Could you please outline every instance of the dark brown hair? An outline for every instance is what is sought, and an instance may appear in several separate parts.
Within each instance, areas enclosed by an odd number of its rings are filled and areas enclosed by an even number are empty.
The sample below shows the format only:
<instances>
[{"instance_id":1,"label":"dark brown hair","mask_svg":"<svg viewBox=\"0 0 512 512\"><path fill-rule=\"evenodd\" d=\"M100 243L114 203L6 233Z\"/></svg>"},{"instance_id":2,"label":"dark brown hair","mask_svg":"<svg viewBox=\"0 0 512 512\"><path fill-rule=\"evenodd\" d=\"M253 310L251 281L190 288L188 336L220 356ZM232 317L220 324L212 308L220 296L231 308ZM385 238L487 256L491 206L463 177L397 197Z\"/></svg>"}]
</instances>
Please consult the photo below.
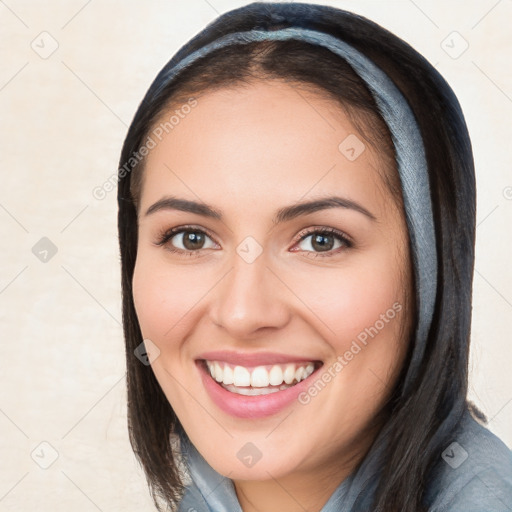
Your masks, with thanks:
<instances>
[{"instance_id":1,"label":"dark brown hair","mask_svg":"<svg viewBox=\"0 0 512 512\"><path fill-rule=\"evenodd\" d=\"M438 252L438 284L435 310L420 371L406 395L401 393L407 362L386 408L386 420L392 434L372 511L418 512L426 509L423 499L429 473L438 459L450 430L456 426L466 406L468 345L471 314L471 296L475 225L475 195L474 172L470 141L460 107L452 91L437 71L406 43L374 23L348 12L322 6L301 10L301 4L287 4L279 7L298 23L329 33L350 44L370 58L391 77L411 106L423 137L428 165ZM126 343L129 435L133 449L144 469L157 507L160 499L174 507L179 501L183 488L169 434L183 429L150 368L141 364L134 356L134 350L143 341L133 303L132 281L137 249L137 202L143 181L143 161L130 166L130 173L122 172L165 112L188 99L219 88L246 86L258 79L281 79L302 90L310 90L338 103L346 112L362 136L376 148L386 164L379 172L401 206L401 190L394 160L394 149L390 134L367 87L347 63L324 48L297 41L261 42L227 47L212 52L182 71L177 80L165 82L166 73L181 58L223 34L262 27L272 30L288 26L273 19L270 9L258 2L221 16L191 41L160 72L141 103L127 134L120 159L118 198L119 210L118 221L122 268L123 322ZM413 316L413 308L406 313Z\"/></svg>"}]
</instances>

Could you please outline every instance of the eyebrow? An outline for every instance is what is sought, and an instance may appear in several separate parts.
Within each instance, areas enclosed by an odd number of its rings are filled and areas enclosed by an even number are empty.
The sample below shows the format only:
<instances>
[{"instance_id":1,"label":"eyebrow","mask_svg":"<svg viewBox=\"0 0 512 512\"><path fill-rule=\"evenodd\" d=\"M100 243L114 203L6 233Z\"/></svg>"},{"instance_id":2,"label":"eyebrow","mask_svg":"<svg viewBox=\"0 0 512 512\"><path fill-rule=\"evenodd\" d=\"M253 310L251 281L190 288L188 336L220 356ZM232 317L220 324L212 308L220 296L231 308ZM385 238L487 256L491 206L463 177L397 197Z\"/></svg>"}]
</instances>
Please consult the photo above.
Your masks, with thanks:
<instances>
[{"instance_id":1,"label":"eyebrow","mask_svg":"<svg viewBox=\"0 0 512 512\"><path fill-rule=\"evenodd\" d=\"M377 218L368 210L358 203L349 199L336 196L329 196L324 198L299 203L281 208L276 213L272 223L277 224L292 220L300 216L331 208L344 208L356 211L364 215L373 221L377 221ZM170 196L166 196L156 202L148 208L144 215L147 216L162 210L175 210L192 213L214 219L223 220L222 212L205 203Z\"/></svg>"}]
</instances>

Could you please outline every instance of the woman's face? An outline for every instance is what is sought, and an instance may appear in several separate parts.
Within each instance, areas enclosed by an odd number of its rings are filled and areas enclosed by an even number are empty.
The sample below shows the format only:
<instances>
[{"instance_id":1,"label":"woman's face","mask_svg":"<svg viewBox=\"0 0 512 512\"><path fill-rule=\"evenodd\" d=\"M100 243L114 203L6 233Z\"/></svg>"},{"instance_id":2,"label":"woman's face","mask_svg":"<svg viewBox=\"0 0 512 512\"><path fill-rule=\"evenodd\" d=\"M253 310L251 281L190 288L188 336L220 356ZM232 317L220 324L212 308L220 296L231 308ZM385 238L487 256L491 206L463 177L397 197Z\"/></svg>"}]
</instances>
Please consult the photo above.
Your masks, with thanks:
<instances>
[{"instance_id":1,"label":"woman's face","mask_svg":"<svg viewBox=\"0 0 512 512\"><path fill-rule=\"evenodd\" d=\"M138 253L133 281L135 307L144 338L159 349L151 368L190 439L212 467L235 481L282 479L315 474L340 481L344 465L347 472L368 447L374 433L369 426L388 398L404 360L408 344L398 334L409 313L403 291L411 286L406 224L380 174L384 172L381 160L335 103L278 81L266 81L243 88L223 89L206 94L170 129L158 131L161 139L148 155L140 200Z\"/></svg>"}]
</instances>

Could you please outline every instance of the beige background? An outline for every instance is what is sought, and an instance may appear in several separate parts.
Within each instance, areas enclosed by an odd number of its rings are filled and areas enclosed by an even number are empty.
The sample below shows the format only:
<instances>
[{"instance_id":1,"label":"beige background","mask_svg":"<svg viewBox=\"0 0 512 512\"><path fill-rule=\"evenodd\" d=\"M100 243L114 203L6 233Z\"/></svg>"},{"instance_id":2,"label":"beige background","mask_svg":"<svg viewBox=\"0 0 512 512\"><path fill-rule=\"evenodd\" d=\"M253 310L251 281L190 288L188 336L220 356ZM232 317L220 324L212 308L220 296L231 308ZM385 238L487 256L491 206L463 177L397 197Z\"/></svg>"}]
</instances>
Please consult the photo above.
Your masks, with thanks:
<instances>
[{"instance_id":1,"label":"beige background","mask_svg":"<svg viewBox=\"0 0 512 512\"><path fill-rule=\"evenodd\" d=\"M137 106L153 77L177 49L219 14L246 2L230 0L150 1L77 0L57 1L1 0L0 5L0 59L1 157L0 217L2 240L0 259L0 317L2 350L0 404L0 510L16 511L153 511L141 470L136 463L127 440L123 345L120 315L119 257L117 244L115 190L99 201L91 193L115 172L124 135ZM509 264L512 244L512 131L511 0L446 1L442 0L350 1L320 1L370 17L409 42L440 70L459 96L472 137L478 177L478 221L471 364L471 396L490 417L490 429L512 447L512 341L509 328L512 320L512 271ZM58 250L54 256L47 241L38 242L46 236Z\"/></svg>"}]
</instances>

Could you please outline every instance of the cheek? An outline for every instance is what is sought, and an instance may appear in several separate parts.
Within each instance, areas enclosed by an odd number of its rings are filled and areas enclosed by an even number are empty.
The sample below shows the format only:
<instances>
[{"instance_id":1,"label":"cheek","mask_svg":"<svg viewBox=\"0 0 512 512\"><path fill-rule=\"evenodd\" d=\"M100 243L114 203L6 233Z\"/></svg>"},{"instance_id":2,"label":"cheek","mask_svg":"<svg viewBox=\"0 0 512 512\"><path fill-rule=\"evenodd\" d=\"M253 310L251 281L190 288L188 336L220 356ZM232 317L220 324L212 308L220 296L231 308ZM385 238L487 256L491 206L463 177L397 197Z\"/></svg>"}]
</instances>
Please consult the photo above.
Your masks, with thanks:
<instances>
[{"instance_id":1,"label":"cheek","mask_svg":"<svg viewBox=\"0 0 512 512\"><path fill-rule=\"evenodd\" d=\"M175 339L187 318L187 314L200 299L204 295L206 286L199 275L191 276L190 272L182 271L164 263L161 255L142 250L138 253L132 281L134 304L143 336L154 340L160 345L164 339Z\"/></svg>"},{"instance_id":2,"label":"cheek","mask_svg":"<svg viewBox=\"0 0 512 512\"><path fill-rule=\"evenodd\" d=\"M368 418L377 409L393 386L407 351L407 343L400 337L400 328L405 318L404 289L405 285L395 252L378 251L370 257L361 257L353 267L349 266L328 272L324 269L317 269L313 272L303 273L296 291L311 308L315 315L309 317L330 347L330 356L324 371L330 374L325 376L326 390L321 401L332 416L340 419L336 406L352 413L352 420ZM324 384L314 382L317 389L324 389ZM354 427L346 424L347 432ZM317 394L316 388L312 393Z\"/></svg>"},{"instance_id":3,"label":"cheek","mask_svg":"<svg viewBox=\"0 0 512 512\"><path fill-rule=\"evenodd\" d=\"M377 324L378 330L390 332L391 324L398 324L401 318L393 306L397 302L403 307L403 283L394 257L384 253L371 258L360 259L357 264L330 270L323 268L310 270L306 273L296 273L294 289L315 314L317 318L315 323L324 325L322 331L338 353L347 349L350 342L367 329ZM381 315L384 315L385 326L382 325ZM391 322L385 322L391 317Z\"/></svg>"},{"instance_id":4,"label":"cheek","mask_svg":"<svg viewBox=\"0 0 512 512\"><path fill-rule=\"evenodd\" d=\"M381 409L394 386L407 351L407 344L400 336L400 329L406 314L403 289L404 285L394 256L382 257L372 261L368 260L364 265L360 259L357 268L330 273L328 277L318 272L316 281L311 275L301 283L304 296L308 295L315 304L314 312L318 318L315 323L324 334L324 338L330 347L330 357L323 370L301 398L301 404L313 404L315 416L324 426L319 435L319 445L323 436L343 444L348 439L355 439L375 413Z\"/></svg>"}]
</instances>

